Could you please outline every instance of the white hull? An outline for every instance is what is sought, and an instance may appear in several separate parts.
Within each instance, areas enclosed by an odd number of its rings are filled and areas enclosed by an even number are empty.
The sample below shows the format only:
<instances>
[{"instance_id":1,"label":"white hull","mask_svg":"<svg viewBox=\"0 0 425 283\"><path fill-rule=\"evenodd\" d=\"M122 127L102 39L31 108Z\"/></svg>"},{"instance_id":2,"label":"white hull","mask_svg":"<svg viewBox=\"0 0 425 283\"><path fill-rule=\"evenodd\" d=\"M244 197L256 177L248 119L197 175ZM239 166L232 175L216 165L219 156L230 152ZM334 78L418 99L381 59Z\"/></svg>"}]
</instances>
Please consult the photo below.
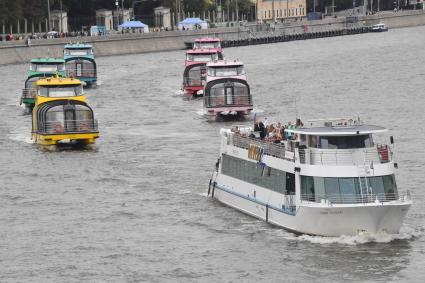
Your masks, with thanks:
<instances>
[{"instance_id":1,"label":"white hull","mask_svg":"<svg viewBox=\"0 0 425 283\"><path fill-rule=\"evenodd\" d=\"M374 234L382 232L390 234L395 234L399 233L403 220L411 204L410 202L404 202L396 201L376 204L376 203L345 205L336 205L330 206L317 203L310 205L300 205L292 215L290 211L285 211L280 208L267 205L263 202L251 196L239 195L218 185L214 189L214 198L227 205L237 209L245 213L273 224L298 233L323 236L357 235L363 232Z\"/></svg>"}]
</instances>

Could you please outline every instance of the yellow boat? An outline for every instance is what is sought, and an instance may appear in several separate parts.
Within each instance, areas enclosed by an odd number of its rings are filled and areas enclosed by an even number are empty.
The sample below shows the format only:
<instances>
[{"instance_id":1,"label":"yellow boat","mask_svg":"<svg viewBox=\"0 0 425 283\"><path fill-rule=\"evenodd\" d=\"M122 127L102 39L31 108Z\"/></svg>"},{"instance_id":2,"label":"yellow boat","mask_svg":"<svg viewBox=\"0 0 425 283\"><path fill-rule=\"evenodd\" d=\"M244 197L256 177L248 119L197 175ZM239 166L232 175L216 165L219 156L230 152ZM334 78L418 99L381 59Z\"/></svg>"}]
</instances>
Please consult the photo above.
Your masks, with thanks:
<instances>
[{"instance_id":1,"label":"yellow boat","mask_svg":"<svg viewBox=\"0 0 425 283\"><path fill-rule=\"evenodd\" d=\"M48 146L57 145L61 143L84 145L92 144L99 135L97 119L95 120L92 108L86 103L86 99L83 93L83 87L80 80L72 78L61 78L57 76L56 77L41 79L35 83L36 89L36 97L35 106L32 115L32 139L38 144Z\"/></svg>"}]
</instances>

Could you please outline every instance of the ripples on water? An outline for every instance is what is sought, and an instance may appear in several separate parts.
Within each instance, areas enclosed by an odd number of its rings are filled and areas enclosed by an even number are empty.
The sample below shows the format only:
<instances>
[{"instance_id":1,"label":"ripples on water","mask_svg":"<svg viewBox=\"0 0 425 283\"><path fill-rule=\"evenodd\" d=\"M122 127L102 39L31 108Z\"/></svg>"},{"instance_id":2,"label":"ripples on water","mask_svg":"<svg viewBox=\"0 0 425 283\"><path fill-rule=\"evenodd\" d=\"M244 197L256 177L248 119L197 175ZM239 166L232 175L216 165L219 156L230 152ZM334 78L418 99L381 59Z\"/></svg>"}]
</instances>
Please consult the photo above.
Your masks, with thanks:
<instances>
[{"instance_id":1,"label":"ripples on water","mask_svg":"<svg viewBox=\"0 0 425 283\"><path fill-rule=\"evenodd\" d=\"M219 129L232 123L207 123L199 114L203 100L184 100L179 92L183 67L184 51L98 58L101 86L87 91L88 99L100 123L101 136L94 150L46 152L30 141L30 116L24 116L17 104L27 65L0 66L1 78L9 83L2 85L0 105L2 120L0 126L0 282L26 281L45 282L77 281L102 282L145 281L149 282L180 281L184 282L259 281L271 282L338 281L369 281L424 282L423 204L425 197L422 189L425 152L422 148L424 133L423 65L424 27L394 30L381 34L371 34L225 49L227 58L238 58L244 61L254 95L255 108L270 120L293 121L296 111L304 118L361 116L364 120L390 128L396 139L399 189L412 191L414 202L399 236L376 235L330 238L295 235L240 213L206 197L207 186L219 149ZM298 100L295 110L294 97Z\"/></svg>"}]
</instances>

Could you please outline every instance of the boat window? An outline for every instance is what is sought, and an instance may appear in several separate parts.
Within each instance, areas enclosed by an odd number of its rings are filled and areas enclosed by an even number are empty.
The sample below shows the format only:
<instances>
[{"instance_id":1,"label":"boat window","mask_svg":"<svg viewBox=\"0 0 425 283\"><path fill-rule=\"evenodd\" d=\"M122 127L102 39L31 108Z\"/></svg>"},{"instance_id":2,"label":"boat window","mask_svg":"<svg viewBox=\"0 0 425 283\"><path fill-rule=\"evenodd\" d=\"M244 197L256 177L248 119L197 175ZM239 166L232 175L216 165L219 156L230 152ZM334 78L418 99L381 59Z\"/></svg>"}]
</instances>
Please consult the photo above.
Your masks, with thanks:
<instances>
[{"instance_id":1,"label":"boat window","mask_svg":"<svg viewBox=\"0 0 425 283\"><path fill-rule=\"evenodd\" d=\"M223 154L222 159L222 173L231 177L275 191L284 194L295 194L295 178L294 174L285 172L277 169L266 166L261 166L256 163L240 159L229 155Z\"/></svg>"},{"instance_id":2,"label":"boat window","mask_svg":"<svg viewBox=\"0 0 425 283\"><path fill-rule=\"evenodd\" d=\"M238 82L221 82L211 86L207 91L206 96L207 106L210 107L221 105L251 105L251 97L249 91L249 87L245 84Z\"/></svg>"},{"instance_id":3,"label":"boat window","mask_svg":"<svg viewBox=\"0 0 425 283\"><path fill-rule=\"evenodd\" d=\"M73 77L96 77L96 66L94 62L87 60L82 60L79 59L75 60L71 60L66 62L66 67L68 75L68 76Z\"/></svg>"},{"instance_id":4,"label":"boat window","mask_svg":"<svg viewBox=\"0 0 425 283\"><path fill-rule=\"evenodd\" d=\"M197 49L205 49L220 48L221 46L220 42L218 41L212 42L208 42L202 41L204 42L195 42L194 44L194 48Z\"/></svg>"},{"instance_id":5,"label":"boat window","mask_svg":"<svg viewBox=\"0 0 425 283\"><path fill-rule=\"evenodd\" d=\"M47 110L46 115L46 121L50 122L54 121L58 121L63 123L64 119L64 116L63 105L59 105L61 106L56 106L51 108Z\"/></svg>"},{"instance_id":6,"label":"boat window","mask_svg":"<svg viewBox=\"0 0 425 283\"><path fill-rule=\"evenodd\" d=\"M216 66L212 67L209 67L208 70L208 75L211 76L217 77L226 76L238 76L243 75L245 74L244 67L242 66Z\"/></svg>"},{"instance_id":7,"label":"boat window","mask_svg":"<svg viewBox=\"0 0 425 283\"><path fill-rule=\"evenodd\" d=\"M320 137L313 136L309 136L309 145L312 147L326 149L347 149L360 148L373 147L373 143L372 139L370 135L358 135L354 136L318 136Z\"/></svg>"},{"instance_id":8,"label":"boat window","mask_svg":"<svg viewBox=\"0 0 425 283\"><path fill-rule=\"evenodd\" d=\"M358 178L359 177L351 178L313 177L307 176L301 176L301 198L304 200L319 202L323 199L327 199L332 202L337 203L357 203L367 201L374 201L377 199L381 201L389 201L397 199L397 189L394 175L389 175L385 176L381 176Z\"/></svg>"},{"instance_id":9,"label":"boat window","mask_svg":"<svg viewBox=\"0 0 425 283\"><path fill-rule=\"evenodd\" d=\"M218 54L216 53L212 54L187 54L187 58L186 59L187 61L196 62L211 62L217 60L218 60Z\"/></svg>"},{"instance_id":10,"label":"boat window","mask_svg":"<svg viewBox=\"0 0 425 283\"><path fill-rule=\"evenodd\" d=\"M39 95L45 97L64 97L79 96L83 95L83 90L82 85L78 85L76 86L67 86L69 87L63 86L40 86L38 92Z\"/></svg>"},{"instance_id":11,"label":"boat window","mask_svg":"<svg viewBox=\"0 0 425 283\"><path fill-rule=\"evenodd\" d=\"M92 50L90 49L66 49L65 51L65 55L76 56L86 56L92 54Z\"/></svg>"},{"instance_id":12,"label":"boat window","mask_svg":"<svg viewBox=\"0 0 425 283\"><path fill-rule=\"evenodd\" d=\"M186 79L186 85L193 86L200 86L202 85L201 80L202 68L203 70L204 66L197 66L190 68L186 75L185 81Z\"/></svg>"},{"instance_id":13,"label":"boat window","mask_svg":"<svg viewBox=\"0 0 425 283\"><path fill-rule=\"evenodd\" d=\"M92 110L86 106L82 105L75 105L75 120L83 121L84 120L91 120L93 119L92 114Z\"/></svg>"},{"instance_id":14,"label":"boat window","mask_svg":"<svg viewBox=\"0 0 425 283\"><path fill-rule=\"evenodd\" d=\"M40 64L32 63L30 69L31 71L40 72L51 72L64 71L65 69L65 65L63 64L56 64L58 63L52 64Z\"/></svg>"}]
</instances>

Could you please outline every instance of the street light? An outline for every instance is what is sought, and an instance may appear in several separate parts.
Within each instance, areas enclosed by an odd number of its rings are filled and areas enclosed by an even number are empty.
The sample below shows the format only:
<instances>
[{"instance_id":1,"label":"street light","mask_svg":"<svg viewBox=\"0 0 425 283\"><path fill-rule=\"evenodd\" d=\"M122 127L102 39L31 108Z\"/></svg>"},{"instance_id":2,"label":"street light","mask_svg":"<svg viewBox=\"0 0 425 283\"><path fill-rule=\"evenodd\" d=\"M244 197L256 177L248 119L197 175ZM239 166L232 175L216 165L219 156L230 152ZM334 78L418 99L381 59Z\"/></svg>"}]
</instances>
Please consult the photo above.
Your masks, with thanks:
<instances>
[{"instance_id":1,"label":"street light","mask_svg":"<svg viewBox=\"0 0 425 283\"><path fill-rule=\"evenodd\" d=\"M47 0L48 12L48 31L49 31L51 30L50 25L51 18L50 13L50 2L51 1Z\"/></svg>"}]
</instances>

